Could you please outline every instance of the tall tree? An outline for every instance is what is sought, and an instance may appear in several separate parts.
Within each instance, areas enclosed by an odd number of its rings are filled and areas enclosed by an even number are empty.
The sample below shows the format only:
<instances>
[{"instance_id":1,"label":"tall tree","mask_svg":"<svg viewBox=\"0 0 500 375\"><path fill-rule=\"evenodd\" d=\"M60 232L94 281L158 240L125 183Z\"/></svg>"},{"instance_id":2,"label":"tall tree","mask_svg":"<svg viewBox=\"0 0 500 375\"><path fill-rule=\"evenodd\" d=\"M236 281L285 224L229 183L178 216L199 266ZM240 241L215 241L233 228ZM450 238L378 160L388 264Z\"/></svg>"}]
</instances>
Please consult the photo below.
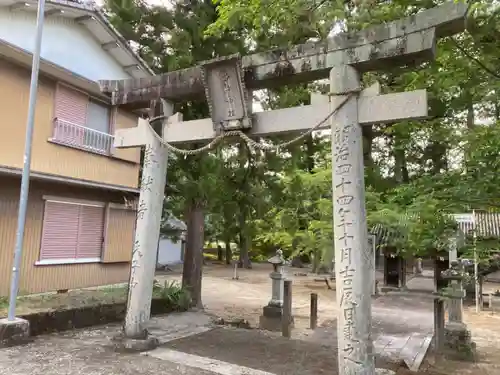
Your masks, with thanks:
<instances>
[{"instance_id":1,"label":"tall tree","mask_svg":"<svg viewBox=\"0 0 500 375\"><path fill-rule=\"evenodd\" d=\"M217 36L207 38L203 36L206 27L217 20L218 15L211 1L177 1L173 8L151 5L144 1L138 0L127 2L108 0L106 6L113 23L124 36L134 44L141 55L157 72L161 73L188 67L200 61L243 51L243 42L232 33L222 33ZM203 259L204 233L204 212L208 205L209 198L214 194L216 181L215 174L219 160L215 153L204 154L194 153L189 155L169 157L168 182L176 188L179 195L178 200L172 200L178 204L172 208L176 214L183 216L188 226L185 259L183 274L183 285L190 290L195 305L202 307L201 292L201 280ZM185 120L209 117L208 104L204 101L181 103L176 108L182 113ZM193 148L201 146L193 144Z\"/></svg>"}]
</instances>

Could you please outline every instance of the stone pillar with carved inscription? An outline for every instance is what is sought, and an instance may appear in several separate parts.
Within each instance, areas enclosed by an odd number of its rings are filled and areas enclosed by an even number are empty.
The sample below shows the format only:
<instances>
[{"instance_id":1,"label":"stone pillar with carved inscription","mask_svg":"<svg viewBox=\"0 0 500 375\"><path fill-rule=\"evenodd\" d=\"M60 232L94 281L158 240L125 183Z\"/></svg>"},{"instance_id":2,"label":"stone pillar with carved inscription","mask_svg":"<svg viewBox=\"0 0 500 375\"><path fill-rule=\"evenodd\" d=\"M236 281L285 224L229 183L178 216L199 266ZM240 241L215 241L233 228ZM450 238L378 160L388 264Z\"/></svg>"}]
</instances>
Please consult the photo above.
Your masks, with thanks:
<instances>
[{"instance_id":1,"label":"stone pillar with carved inscription","mask_svg":"<svg viewBox=\"0 0 500 375\"><path fill-rule=\"evenodd\" d=\"M139 200L136 221L135 240L133 249L129 287L128 303L124 329L125 337L135 339L146 339L148 335L145 324L149 321L157 251L164 197L164 192L166 180L167 154L167 149L152 133L151 127L144 127L148 138L145 147ZM173 112L173 106L162 100L163 115L170 116Z\"/></svg>"},{"instance_id":2,"label":"stone pillar with carved inscription","mask_svg":"<svg viewBox=\"0 0 500 375\"><path fill-rule=\"evenodd\" d=\"M368 236L366 221L362 130L358 120L358 97L361 87L358 72L352 67L347 65L332 68L330 75L331 95L350 95L348 101L332 121L332 155L334 230L334 235L337 301L339 308L337 324L338 330L338 348L339 372L346 375L355 374L370 375L375 374L373 348L371 333L371 315L370 264L372 255L367 246Z\"/></svg>"}]
</instances>

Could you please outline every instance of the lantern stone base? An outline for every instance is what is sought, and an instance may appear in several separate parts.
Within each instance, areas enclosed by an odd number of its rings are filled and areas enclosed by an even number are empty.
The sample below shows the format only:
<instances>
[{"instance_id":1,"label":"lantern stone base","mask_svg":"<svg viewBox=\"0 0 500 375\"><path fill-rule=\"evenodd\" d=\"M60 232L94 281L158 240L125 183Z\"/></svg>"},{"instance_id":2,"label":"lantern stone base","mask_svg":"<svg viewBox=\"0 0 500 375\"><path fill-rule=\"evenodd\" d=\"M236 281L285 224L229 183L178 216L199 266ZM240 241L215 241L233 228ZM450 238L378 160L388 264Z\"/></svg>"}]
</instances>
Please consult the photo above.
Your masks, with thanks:
<instances>
[{"instance_id":1,"label":"lantern stone base","mask_svg":"<svg viewBox=\"0 0 500 375\"><path fill-rule=\"evenodd\" d=\"M268 305L263 307L263 313L259 319L259 328L264 330L273 331L281 331L282 307L276 306Z\"/></svg>"},{"instance_id":2,"label":"lantern stone base","mask_svg":"<svg viewBox=\"0 0 500 375\"><path fill-rule=\"evenodd\" d=\"M443 347L445 356L451 359L464 360L473 360L475 356L475 344L472 340L470 332L465 324L460 322L450 322L446 324L444 331L444 343Z\"/></svg>"},{"instance_id":3,"label":"lantern stone base","mask_svg":"<svg viewBox=\"0 0 500 375\"><path fill-rule=\"evenodd\" d=\"M263 313L259 319L259 328L265 330L278 332L282 330L282 318L283 314L282 307L278 306L271 305L263 306ZM294 320L292 315L291 322L291 329L294 325Z\"/></svg>"}]
</instances>

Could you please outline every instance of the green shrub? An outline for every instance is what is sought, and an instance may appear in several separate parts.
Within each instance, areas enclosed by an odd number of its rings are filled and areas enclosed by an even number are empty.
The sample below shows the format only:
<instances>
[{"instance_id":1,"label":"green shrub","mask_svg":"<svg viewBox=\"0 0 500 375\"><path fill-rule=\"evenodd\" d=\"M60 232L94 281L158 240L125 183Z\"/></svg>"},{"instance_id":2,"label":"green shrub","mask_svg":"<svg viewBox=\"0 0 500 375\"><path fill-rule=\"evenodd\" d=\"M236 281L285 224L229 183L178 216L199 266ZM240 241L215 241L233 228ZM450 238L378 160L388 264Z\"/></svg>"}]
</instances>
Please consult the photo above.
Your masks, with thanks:
<instances>
[{"instance_id":1,"label":"green shrub","mask_svg":"<svg viewBox=\"0 0 500 375\"><path fill-rule=\"evenodd\" d=\"M162 299L177 310L186 310L190 307L191 303L191 296L188 290L182 287L178 282L174 281L165 281L163 285L156 280L155 281L153 287L153 295Z\"/></svg>"},{"instance_id":2,"label":"green shrub","mask_svg":"<svg viewBox=\"0 0 500 375\"><path fill-rule=\"evenodd\" d=\"M262 263L267 262L267 260L271 257L265 254L256 254L251 257L251 261L258 263Z\"/></svg>"}]
</instances>

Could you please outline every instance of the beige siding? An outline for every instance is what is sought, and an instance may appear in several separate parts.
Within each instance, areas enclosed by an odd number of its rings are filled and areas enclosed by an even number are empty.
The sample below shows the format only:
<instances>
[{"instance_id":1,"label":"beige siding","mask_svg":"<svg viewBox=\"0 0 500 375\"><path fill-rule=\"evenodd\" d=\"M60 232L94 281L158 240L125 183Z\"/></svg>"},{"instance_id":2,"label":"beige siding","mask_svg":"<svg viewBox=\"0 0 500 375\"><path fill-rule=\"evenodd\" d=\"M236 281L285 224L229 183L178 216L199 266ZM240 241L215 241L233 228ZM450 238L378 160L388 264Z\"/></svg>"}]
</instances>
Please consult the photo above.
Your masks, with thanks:
<instances>
[{"instance_id":1,"label":"beige siding","mask_svg":"<svg viewBox=\"0 0 500 375\"><path fill-rule=\"evenodd\" d=\"M91 200L123 202L120 195L90 190L38 182L31 182L25 234L21 273L20 293L24 294L96 286L124 282L128 280L129 272L129 262L110 264L97 263L89 264L37 266L35 264L39 257L42 228L44 203L42 199L43 195L53 195L70 198L75 198ZM9 288L16 229L20 179L0 176L0 295L7 295ZM121 250L128 256L131 252L130 244L118 244L114 241L120 241L120 237L112 230L111 235L110 246ZM125 222L118 221L115 229L129 228L134 222L135 218L131 215L122 218ZM121 258L126 259L126 255Z\"/></svg>"},{"instance_id":2,"label":"beige siding","mask_svg":"<svg viewBox=\"0 0 500 375\"><path fill-rule=\"evenodd\" d=\"M33 141L32 162L32 167L34 171L130 187L138 187L138 180L140 155L138 150L113 150L113 157L102 156L48 142L53 132L54 102L56 83L42 77L39 86L35 118L35 128ZM29 93L29 71L0 59L0 111L2 118L0 125L0 130L4 136L0 138L0 165L21 168L23 161L23 153L25 141L25 132ZM115 127L116 129L136 126L137 121L135 117L120 110L115 117L117 121Z\"/></svg>"},{"instance_id":3,"label":"beige siding","mask_svg":"<svg viewBox=\"0 0 500 375\"><path fill-rule=\"evenodd\" d=\"M103 260L104 263L123 262L130 262L132 258L132 251L134 240L134 231L135 227L136 211L125 209L108 207L106 223L106 236Z\"/></svg>"}]
</instances>

